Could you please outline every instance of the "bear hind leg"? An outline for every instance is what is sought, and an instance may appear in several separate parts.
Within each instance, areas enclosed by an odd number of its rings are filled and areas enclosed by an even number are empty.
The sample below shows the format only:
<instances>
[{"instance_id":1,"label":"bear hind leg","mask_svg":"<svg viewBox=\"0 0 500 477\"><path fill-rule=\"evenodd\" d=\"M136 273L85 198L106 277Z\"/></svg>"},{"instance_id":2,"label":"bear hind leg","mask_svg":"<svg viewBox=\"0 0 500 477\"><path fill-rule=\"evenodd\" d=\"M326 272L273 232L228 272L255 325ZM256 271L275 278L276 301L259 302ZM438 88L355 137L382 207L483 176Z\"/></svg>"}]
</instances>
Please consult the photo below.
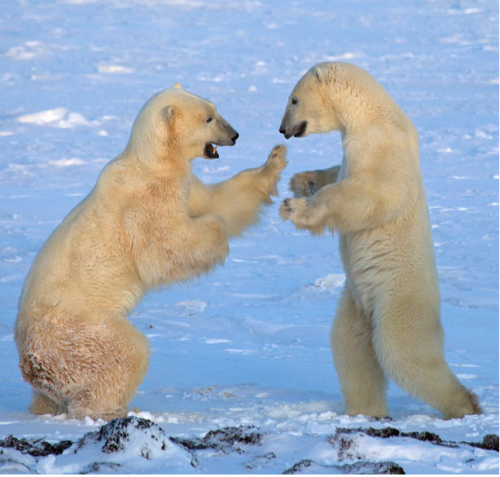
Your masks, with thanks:
<instances>
[{"instance_id":1,"label":"bear hind leg","mask_svg":"<svg viewBox=\"0 0 500 477\"><path fill-rule=\"evenodd\" d=\"M34 390L31 403L29 407L30 412L36 415L41 415L48 414L57 415L66 412L66 406L58 403L40 391Z\"/></svg>"},{"instance_id":2,"label":"bear hind leg","mask_svg":"<svg viewBox=\"0 0 500 477\"><path fill-rule=\"evenodd\" d=\"M92 381L73 395L68 406L68 414L72 417L80 419L89 416L94 419L101 418L107 420L119 417L125 417L127 413L127 406L133 398L147 371L149 365L150 347L147 338L126 320L122 320L108 323L106 327L101 329L102 333L95 341L89 352L95 365L95 372Z\"/></svg>"},{"instance_id":3,"label":"bear hind leg","mask_svg":"<svg viewBox=\"0 0 500 477\"><path fill-rule=\"evenodd\" d=\"M356 307L350 292L346 287L339 303L331 334L331 348L345 406L345 412L352 416L360 414L373 417L387 418L386 389L386 377L378 362L372 343L372 329L370 321Z\"/></svg>"},{"instance_id":4,"label":"bear hind leg","mask_svg":"<svg viewBox=\"0 0 500 477\"><path fill-rule=\"evenodd\" d=\"M442 329L437 317L433 322L427 322L417 315L425 311L418 307L413 307L415 316L411 316L412 310L404 310L405 326L401 327L400 315L388 313L381 318L382 324L378 326L374 342L377 355L386 373L400 386L409 393L426 402L433 407L443 413L445 419L461 418L466 415L482 413L477 396L462 385L449 367L444 358L443 351Z\"/></svg>"}]
</instances>

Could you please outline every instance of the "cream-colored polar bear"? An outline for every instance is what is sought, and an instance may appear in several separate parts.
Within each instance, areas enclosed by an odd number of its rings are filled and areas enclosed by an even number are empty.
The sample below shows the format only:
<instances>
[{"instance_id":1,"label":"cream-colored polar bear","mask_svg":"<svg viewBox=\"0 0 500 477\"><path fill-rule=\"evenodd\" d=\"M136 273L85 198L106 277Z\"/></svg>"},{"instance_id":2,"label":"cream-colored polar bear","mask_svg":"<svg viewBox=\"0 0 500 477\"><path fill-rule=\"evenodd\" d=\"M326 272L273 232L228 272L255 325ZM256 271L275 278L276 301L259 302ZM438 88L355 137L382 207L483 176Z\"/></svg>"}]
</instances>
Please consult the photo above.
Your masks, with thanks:
<instances>
[{"instance_id":1,"label":"cream-colored polar bear","mask_svg":"<svg viewBox=\"0 0 500 477\"><path fill-rule=\"evenodd\" d=\"M206 186L191 173L191 160L197 157L213 158L219 155L213 145L234 145L239 134L219 115L213 103L182 90L179 85L154 95L137 115L126 150L104 168L93 190L58 226L39 252L26 279L20 302L15 334L23 377L34 389L31 411L37 414L67 412L71 417L82 418L86 416L109 418L123 416L148 368L150 353L149 341L128 321L127 316L146 292L153 287L190 279L223 263L228 253L228 236L236 235L257 220L261 205L271 203L270 196L277 193L276 184L286 163L284 146L276 146L262 167L247 170L222 183Z\"/></svg>"},{"instance_id":2,"label":"cream-colored polar bear","mask_svg":"<svg viewBox=\"0 0 500 477\"><path fill-rule=\"evenodd\" d=\"M461 384L445 362L443 354L443 333L440 321L440 296L427 203L419 165L419 145L417 131L410 120L379 83L362 69L349 63L319 63L305 74L291 93L280 129L286 138L338 130L342 133L343 157L341 166L295 174L290 184L296 198L285 200L280 210L283 218L291 220L297 228L319 233L328 228L340 234L340 249L346 275L346 282L331 334L331 346L347 414L383 417L387 415L386 395L386 377L391 377L404 389L441 411L447 419L481 412L476 397Z\"/></svg>"}]
</instances>

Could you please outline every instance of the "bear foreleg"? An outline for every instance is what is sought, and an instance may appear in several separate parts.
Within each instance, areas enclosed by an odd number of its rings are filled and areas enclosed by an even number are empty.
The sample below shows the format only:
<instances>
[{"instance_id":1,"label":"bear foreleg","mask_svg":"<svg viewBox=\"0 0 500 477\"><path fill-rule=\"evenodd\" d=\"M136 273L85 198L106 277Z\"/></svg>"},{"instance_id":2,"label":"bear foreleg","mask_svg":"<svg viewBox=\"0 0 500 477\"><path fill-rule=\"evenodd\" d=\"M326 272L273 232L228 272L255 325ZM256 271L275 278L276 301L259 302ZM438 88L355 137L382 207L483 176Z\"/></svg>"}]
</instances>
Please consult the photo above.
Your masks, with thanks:
<instances>
[{"instance_id":1,"label":"bear foreleg","mask_svg":"<svg viewBox=\"0 0 500 477\"><path fill-rule=\"evenodd\" d=\"M271 196L278 194L277 185L282 171L287 164L286 155L286 148L283 144L273 148L265 164L261 167L244 170L226 181L211 185L206 185L193 175L188 198L189 215L194 218L207 214L214 214L221 217L226 223L229 237L240 235L242 231L258 220L262 205L272 204Z\"/></svg>"},{"instance_id":2,"label":"bear foreleg","mask_svg":"<svg viewBox=\"0 0 500 477\"><path fill-rule=\"evenodd\" d=\"M295 198L305 197L309 197L315 194L318 190L327 185L337 182L340 166L338 165L325 169L321 170L307 171L295 174L290 181L290 189L293 193Z\"/></svg>"},{"instance_id":3,"label":"bear foreleg","mask_svg":"<svg viewBox=\"0 0 500 477\"><path fill-rule=\"evenodd\" d=\"M353 177L325 186L312 196L307 198L286 199L282 204L280 211L281 217L285 220L290 220L299 229L307 229L314 233L321 233L326 227L345 233L376 228L396 219L404 209L413 191L402 181L398 181L395 177L385 180L375 178L369 174L358 177Z\"/></svg>"}]
</instances>

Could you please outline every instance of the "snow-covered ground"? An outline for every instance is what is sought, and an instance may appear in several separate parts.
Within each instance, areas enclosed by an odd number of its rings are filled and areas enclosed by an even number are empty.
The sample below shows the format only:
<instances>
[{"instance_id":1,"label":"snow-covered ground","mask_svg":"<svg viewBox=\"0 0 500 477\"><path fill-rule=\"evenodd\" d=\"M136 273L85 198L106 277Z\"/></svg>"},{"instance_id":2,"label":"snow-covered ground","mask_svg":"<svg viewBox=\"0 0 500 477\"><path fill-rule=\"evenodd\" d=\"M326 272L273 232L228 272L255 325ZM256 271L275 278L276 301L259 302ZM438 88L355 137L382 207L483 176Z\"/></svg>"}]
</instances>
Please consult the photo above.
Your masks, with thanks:
<instances>
[{"instance_id":1,"label":"snow-covered ground","mask_svg":"<svg viewBox=\"0 0 500 477\"><path fill-rule=\"evenodd\" d=\"M430 208L442 294L442 318L446 334L446 358L460 379L479 395L485 414L445 422L436 411L391 384L388 395L392 421L379 422L343 416L341 396L329 349L329 330L344 278L335 237L314 238L279 220L276 203L267 210L259 224L234 241L225 267L187 286L175 286L150 293L132 315L133 324L150 338L153 349L150 370L131 406L135 416L154 421L129 420L128 440L108 455L102 451L103 443L92 433L60 455L36 456L5 448L0 456L0 472L79 473L280 473L286 470L311 473L374 472L362 462L394 462L408 473L498 473L498 452L462 445L452 447L403 435L385 439L358 431L351 434L340 430L393 427L404 433L429 431L445 441L480 442L486 434L498 434L498 335L498 2L491 0L356 0L352 1L220 0L8 0L0 4L0 441L11 435L58 444L62 439L76 442L85 434L98 431L103 422L69 420L59 417L34 417L27 412L31 391L21 378L13 334L18 299L24 278L39 247L68 211L87 194L104 164L123 149L137 111L151 94L180 80L185 89L212 100L241 135L237 147L220 149L220 161L195 160L195 172L206 182L222 181L242 169L262 164L272 146L284 140L277 131L289 92L301 75L316 62L335 59L355 62L376 77L415 122L421 137L421 164ZM334 134L287 141L289 163L279 187L280 200L288 195L288 181L295 172L338 164L341 156L339 136Z\"/></svg>"}]
</instances>

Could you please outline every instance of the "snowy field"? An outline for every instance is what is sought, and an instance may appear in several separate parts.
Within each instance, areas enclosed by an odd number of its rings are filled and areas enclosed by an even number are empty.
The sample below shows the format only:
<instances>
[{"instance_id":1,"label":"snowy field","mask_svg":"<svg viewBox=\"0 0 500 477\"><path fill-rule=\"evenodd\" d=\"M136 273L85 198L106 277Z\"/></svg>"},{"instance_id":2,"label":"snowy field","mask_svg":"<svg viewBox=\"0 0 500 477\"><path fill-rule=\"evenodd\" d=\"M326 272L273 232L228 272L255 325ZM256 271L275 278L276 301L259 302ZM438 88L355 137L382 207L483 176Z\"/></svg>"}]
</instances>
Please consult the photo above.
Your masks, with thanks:
<instances>
[{"instance_id":1,"label":"snowy field","mask_svg":"<svg viewBox=\"0 0 500 477\"><path fill-rule=\"evenodd\" d=\"M400 467L407 473L498 474L498 452L455 442L481 442L486 434L498 434L499 393L498 234L498 3L492 0L265 1L239 0L6 0L0 3L0 262L0 473L299 473L388 472ZM295 172L338 164L342 153L338 134L287 140L289 165L279 186L280 199L265 212L260 223L233 241L225 267L187 286L175 286L149 293L130 318L136 327L149 337L153 349L150 370L131 405L131 412L119 443L106 423L28 414L31 390L19 373L13 330L21 288L33 258L54 227L90 190L104 164L124 149L133 120L143 103L154 93L180 80L184 88L211 100L241 135L236 148L221 148L219 161L195 160L193 169L208 183L224 180L242 169L262 164L273 145L284 141L278 129L288 96L299 77L317 61L340 60L355 62L377 78L414 121L421 137L421 166L428 197L441 285L446 358L461 381L479 395L485 414L445 422L438 412L391 384L388 393L391 422L346 417L329 347L329 331L344 279L336 237L314 238L278 218L278 202L289 195L288 182ZM387 439L367 429L395 428ZM50 448L52 443L60 452L36 452L36 448ZM7 435L28 439L24 446ZM437 435L422 440L424 431Z\"/></svg>"}]
</instances>

